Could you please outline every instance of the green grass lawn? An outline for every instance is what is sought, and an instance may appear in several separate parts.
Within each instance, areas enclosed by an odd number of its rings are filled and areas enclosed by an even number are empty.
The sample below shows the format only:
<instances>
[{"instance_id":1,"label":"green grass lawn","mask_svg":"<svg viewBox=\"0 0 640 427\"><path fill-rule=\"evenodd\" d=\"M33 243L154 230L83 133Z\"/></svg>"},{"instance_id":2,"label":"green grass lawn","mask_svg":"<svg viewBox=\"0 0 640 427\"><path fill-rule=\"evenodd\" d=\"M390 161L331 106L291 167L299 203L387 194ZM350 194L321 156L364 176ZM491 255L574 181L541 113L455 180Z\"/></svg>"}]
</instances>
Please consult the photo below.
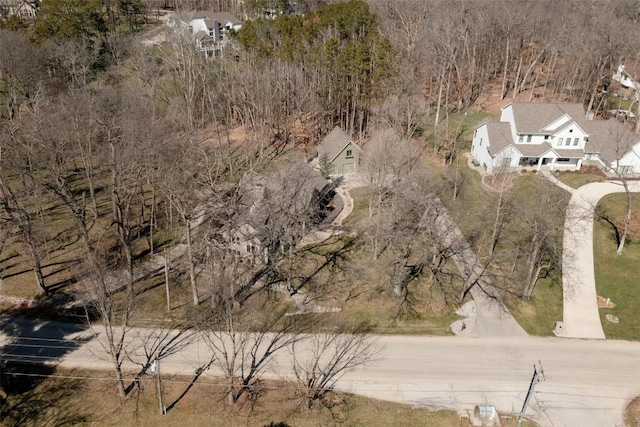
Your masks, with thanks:
<instances>
[{"instance_id":1,"label":"green grass lawn","mask_svg":"<svg viewBox=\"0 0 640 427\"><path fill-rule=\"evenodd\" d=\"M466 158L460 158L459 172L463 178L463 182L460 193L455 200L449 197L443 200L456 221L457 225L465 236L478 235L478 226L484 227L484 234L490 236L497 194L488 192L481 183L481 177L479 173L469 169L466 165ZM538 335L552 335L555 322L562 319L562 290L557 277L554 284L551 279L543 279L539 280L529 301L525 301L516 297L506 297L505 302L516 319L529 334ZM512 190L522 194L534 194L539 183L540 178L535 175L527 175L514 177Z\"/></svg>"},{"instance_id":2,"label":"green grass lawn","mask_svg":"<svg viewBox=\"0 0 640 427\"><path fill-rule=\"evenodd\" d=\"M330 410L322 406L311 410L305 409L293 383L264 381L265 388L255 403L247 402L233 406L228 406L222 393L220 379L205 376L189 387L190 378L165 375L163 379L164 406L169 407L179 399L175 405L164 415L159 414L155 380L149 376L142 378L140 391L124 401L118 399L113 382L107 372L77 371L55 372L66 377L32 380L32 390L11 393L3 409L4 425L92 425L115 426L152 426L156 427L181 425L198 426L292 426L302 427L323 426L395 426L462 427L468 425L458 417L455 411L432 410L341 393L337 395L334 405Z\"/></svg>"},{"instance_id":3,"label":"green grass lawn","mask_svg":"<svg viewBox=\"0 0 640 427\"><path fill-rule=\"evenodd\" d=\"M586 184L597 182L601 182L606 180L606 178L600 175L588 173L572 172L568 172L560 175L558 179L565 184L573 188L578 188Z\"/></svg>"},{"instance_id":4,"label":"green grass lawn","mask_svg":"<svg viewBox=\"0 0 640 427\"><path fill-rule=\"evenodd\" d=\"M615 308L600 308L601 320L604 331L607 338L633 340L640 340L640 243L634 242L628 243L625 247L622 255L618 256L616 252L617 244L612 235L611 226L601 221L596 221L594 225L594 257L597 294L605 298L609 298L615 304ZM600 205L604 205L612 217L625 209L625 194L614 194L605 197L601 200ZM614 324L606 320L605 315L609 313L619 317L620 324Z\"/></svg>"},{"instance_id":5,"label":"green grass lawn","mask_svg":"<svg viewBox=\"0 0 640 427\"><path fill-rule=\"evenodd\" d=\"M450 113L448 125L449 131L453 135L461 131L461 139L463 141L462 151L469 151L471 144L471 139L475 126L484 119L488 117L495 121L499 121L499 115L495 114L491 114L485 111L477 112L466 111L459 113ZM425 124L423 130L423 136L429 140L434 135L434 124L435 113L425 119ZM439 127L445 125L444 113L441 111Z\"/></svg>"},{"instance_id":6,"label":"green grass lawn","mask_svg":"<svg viewBox=\"0 0 640 427\"><path fill-rule=\"evenodd\" d=\"M553 335L553 331L556 321L562 320L562 288L561 284L550 279L540 279L537 284L529 301L524 301L520 299L509 301L509 306L514 317L527 333L532 335L545 336Z\"/></svg>"}]
</instances>

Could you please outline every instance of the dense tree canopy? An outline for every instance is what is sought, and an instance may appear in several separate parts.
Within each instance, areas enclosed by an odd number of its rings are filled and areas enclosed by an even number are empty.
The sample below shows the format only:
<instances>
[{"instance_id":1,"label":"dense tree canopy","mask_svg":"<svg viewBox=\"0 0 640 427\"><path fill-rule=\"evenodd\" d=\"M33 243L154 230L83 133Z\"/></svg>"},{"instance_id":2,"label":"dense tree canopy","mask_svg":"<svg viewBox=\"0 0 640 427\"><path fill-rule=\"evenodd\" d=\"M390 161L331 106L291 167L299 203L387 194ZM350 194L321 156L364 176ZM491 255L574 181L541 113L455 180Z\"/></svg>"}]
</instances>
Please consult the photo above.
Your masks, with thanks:
<instances>
[{"instance_id":1,"label":"dense tree canopy","mask_svg":"<svg viewBox=\"0 0 640 427\"><path fill-rule=\"evenodd\" d=\"M60 37L74 39L81 39L87 37L96 37L107 32L107 24L103 15L103 5L101 0L61 0L57 1L47 1L43 2L39 10L37 19L33 29L36 40L43 41L53 37Z\"/></svg>"},{"instance_id":2,"label":"dense tree canopy","mask_svg":"<svg viewBox=\"0 0 640 427\"><path fill-rule=\"evenodd\" d=\"M320 7L316 12L304 15L280 15L273 21L260 20L247 22L236 37L244 49L256 56L258 60L270 60L279 59L295 63L303 69L306 77L321 103L321 107L331 119L352 131L364 131L373 105L382 95L387 81L393 74L393 59L394 51L389 41L379 34L376 18L363 0L352 0L348 2L331 4Z\"/></svg>"}]
</instances>

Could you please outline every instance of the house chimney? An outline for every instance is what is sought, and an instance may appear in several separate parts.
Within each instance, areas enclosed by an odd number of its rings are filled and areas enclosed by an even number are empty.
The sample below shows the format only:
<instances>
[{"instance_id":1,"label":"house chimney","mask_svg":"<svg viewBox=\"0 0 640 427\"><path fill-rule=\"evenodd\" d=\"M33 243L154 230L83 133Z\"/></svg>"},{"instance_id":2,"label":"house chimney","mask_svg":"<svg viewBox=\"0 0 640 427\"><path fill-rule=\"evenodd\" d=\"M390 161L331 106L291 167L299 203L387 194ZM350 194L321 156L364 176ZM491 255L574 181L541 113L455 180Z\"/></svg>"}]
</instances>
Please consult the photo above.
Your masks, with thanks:
<instances>
[{"instance_id":1,"label":"house chimney","mask_svg":"<svg viewBox=\"0 0 640 427\"><path fill-rule=\"evenodd\" d=\"M588 110L586 113L586 118L588 121L592 121L594 119L594 115L595 115L593 110Z\"/></svg>"},{"instance_id":2,"label":"house chimney","mask_svg":"<svg viewBox=\"0 0 640 427\"><path fill-rule=\"evenodd\" d=\"M220 27L221 27L220 23L216 20L213 21L214 38L214 42L218 43L219 42L221 41L220 34Z\"/></svg>"}]
</instances>

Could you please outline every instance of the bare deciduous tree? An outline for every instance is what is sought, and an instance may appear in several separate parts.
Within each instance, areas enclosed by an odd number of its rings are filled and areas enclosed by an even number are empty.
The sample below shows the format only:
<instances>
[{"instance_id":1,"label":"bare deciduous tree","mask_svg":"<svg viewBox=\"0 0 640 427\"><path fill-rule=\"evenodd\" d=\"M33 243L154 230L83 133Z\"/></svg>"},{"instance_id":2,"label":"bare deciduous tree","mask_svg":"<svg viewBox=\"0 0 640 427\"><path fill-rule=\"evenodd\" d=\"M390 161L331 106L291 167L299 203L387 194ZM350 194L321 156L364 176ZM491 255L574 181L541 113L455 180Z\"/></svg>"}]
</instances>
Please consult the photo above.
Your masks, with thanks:
<instances>
[{"instance_id":1,"label":"bare deciduous tree","mask_svg":"<svg viewBox=\"0 0 640 427\"><path fill-rule=\"evenodd\" d=\"M375 339L370 333L371 327L365 323L360 323L352 326L343 326L329 333L317 331L310 334L303 340L292 344L291 351L294 359L293 368L298 387L308 409L312 409L317 403L322 401L334 388L337 382L346 374L373 361L381 349L377 344Z\"/></svg>"},{"instance_id":2,"label":"bare deciduous tree","mask_svg":"<svg viewBox=\"0 0 640 427\"><path fill-rule=\"evenodd\" d=\"M233 404L237 402L244 396L251 397L276 353L298 341L301 337L293 319L285 317L285 310L263 307L250 313L233 306L232 301L228 300L222 309L200 323L199 327L203 338L213 353L214 358L213 365L220 369L227 382L226 389L228 403Z\"/></svg>"}]
</instances>

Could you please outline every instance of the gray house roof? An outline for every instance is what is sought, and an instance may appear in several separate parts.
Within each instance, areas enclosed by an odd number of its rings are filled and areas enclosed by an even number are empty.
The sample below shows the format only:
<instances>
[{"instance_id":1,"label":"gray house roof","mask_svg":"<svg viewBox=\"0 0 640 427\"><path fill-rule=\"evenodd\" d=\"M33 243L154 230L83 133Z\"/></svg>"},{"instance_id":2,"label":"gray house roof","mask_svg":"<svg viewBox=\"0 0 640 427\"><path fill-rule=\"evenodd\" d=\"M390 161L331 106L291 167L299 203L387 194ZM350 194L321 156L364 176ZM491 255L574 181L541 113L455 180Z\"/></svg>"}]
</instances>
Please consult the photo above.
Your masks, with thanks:
<instances>
[{"instance_id":1,"label":"gray house roof","mask_svg":"<svg viewBox=\"0 0 640 427\"><path fill-rule=\"evenodd\" d=\"M314 199L320 195L329 183L321 174L304 162L296 162L272 175L267 176L254 172L247 173L240 181L238 187L238 203L235 215L237 224L248 223L257 231L256 236L262 239L264 227L270 215L299 215L307 211L311 206Z\"/></svg>"},{"instance_id":2,"label":"gray house roof","mask_svg":"<svg viewBox=\"0 0 640 427\"><path fill-rule=\"evenodd\" d=\"M227 22L231 22L232 24L237 25L242 24L242 21L231 14L227 12L196 11L191 13L188 20L199 19L205 19L206 24L210 28L212 27L213 21L217 21L222 24L226 24Z\"/></svg>"},{"instance_id":3,"label":"gray house roof","mask_svg":"<svg viewBox=\"0 0 640 427\"><path fill-rule=\"evenodd\" d=\"M326 155L330 163L334 161L339 154L343 151L345 147L351 143L359 150L361 149L352 141L350 136L339 127L337 125L322 141L317 148L318 156L322 157Z\"/></svg>"},{"instance_id":4,"label":"gray house roof","mask_svg":"<svg viewBox=\"0 0 640 427\"><path fill-rule=\"evenodd\" d=\"M514 146L523 156L528 157L539 157L548 152L552 150L552 147L547 143L546 142L539 144L519 144Z\"/></svg>"},{"instance_id":5,"label":"gray house roof","mask_svg":"<svg viewBox=\"0 0 640 427\"><path fill-rule=\"evenodd\" d=\"M500 122L486 121L488 135L490 143L489 149L491 154L495 155L507 147L513 144L510 124L506 122Z\"/></svg>"},{"instance_id":6,"label":"gray house roof","mask_svg":"<svg viewBox=\"0 0 640 427\"><path fill-rule=\"evenodd\" d=\"M596 153L606 160L612 162L621 158L628 152L629 152L636 143L640 142L640 137L636 135L624 124L619 122L617 119L612 118L605 121L588 121L587 128L590 136L584 151L587 153Z\"/></svg>"},{"instance_id":7,"label":"gray house roof","mask_svg":"<svg viewBox=\"0 0 640 427\"><path fill-rule=\"evenodd\" d=\"M570 120L576 122L583 130L586 120L585 111L581 104L528 103L527 103L511 103L518 133L546 133L550 134L556 132L567 125L563 124L556 129L545 131L541 130L566 114L570 117Z\"/></svg>"},{"instance_id":8,"label":"gray house roof","mask_svg":"<svg viewBox=\"0 0 640 427\"><path fill-rule=\"evenodd\" d=\"M564 158L582 158L584 157L584 153L582 150L578 149L568 149L554 148L553 150L557 153L559 157Z\"/></svg>"}]
</instances>

